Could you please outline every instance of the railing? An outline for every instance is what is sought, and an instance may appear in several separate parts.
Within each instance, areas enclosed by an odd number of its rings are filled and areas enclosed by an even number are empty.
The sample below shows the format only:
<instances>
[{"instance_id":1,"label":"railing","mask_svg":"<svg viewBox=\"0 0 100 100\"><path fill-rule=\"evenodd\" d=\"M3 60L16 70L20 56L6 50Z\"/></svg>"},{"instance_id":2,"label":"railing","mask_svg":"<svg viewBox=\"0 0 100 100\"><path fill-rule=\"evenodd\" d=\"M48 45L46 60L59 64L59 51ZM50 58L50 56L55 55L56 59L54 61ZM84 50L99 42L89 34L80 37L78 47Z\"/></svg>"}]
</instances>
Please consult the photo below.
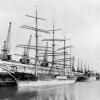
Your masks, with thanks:
<instances>
[{"instance_id":1,"label":"railing","mask_svg":"<svg viewBox=\"0 0 100 100\"><path fill-rule=\"evenodd\" d=\"M52 69L51 73L50 70L52 68L48 67L45 67L37 66L37 69L35 66L31 65L32 66L28 65L20 64L16 63L18 64L14 63L11 63L7 62L9 63L5 62L4 63L0 63L0 66L4 66L2 67L5 68L5 69L10 71L13 72L20 72L24 73L35 74L35 67L37 71L37 75L39 72L39 74L43 73L44 74L49 74L49 72L52 74L56 75L57 74L63 74L63 69L55 69L57 68Z\"/></svg>"}]
</instances>

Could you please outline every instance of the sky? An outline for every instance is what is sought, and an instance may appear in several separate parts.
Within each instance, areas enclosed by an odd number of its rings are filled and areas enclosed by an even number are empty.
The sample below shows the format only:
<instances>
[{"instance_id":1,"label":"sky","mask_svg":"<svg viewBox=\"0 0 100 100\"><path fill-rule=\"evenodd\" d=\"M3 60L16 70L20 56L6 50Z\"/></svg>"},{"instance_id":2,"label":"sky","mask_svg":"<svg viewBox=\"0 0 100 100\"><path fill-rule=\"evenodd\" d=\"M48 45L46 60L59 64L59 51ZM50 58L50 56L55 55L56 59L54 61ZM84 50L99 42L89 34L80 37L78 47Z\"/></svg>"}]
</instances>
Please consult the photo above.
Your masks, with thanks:
<instances>
[{"instance_id":1,"label":"sky","mask_svg":"<svg viewBox=\"0 0 100 100\"><path fill-rule=\"evenodd\" d=\"M55 28L59 28L63 30L60 31L55 33L56 38L63 38L65 34L67 40L67 38L70 38L71 39L71 43L74 47L73 46L72 53L74 57L75 55L75 64L77 67L77 60L79 59L83 61L83 64L89 65L91 70L92 69L100 72L100 0L0 0L0 47L2 47L3 43L3 42L6 38L9 24L10 20L12 22L11 35L11 53L13 54L17 52L23 50L15 47L18 44L27 44L30 34L33 34L32 41L33 46L34 44L34 31L26 30L19 27L24 24L34 26L34 19L30 18L27 18L25 15L27 14L35 16L35 11L37 8L38 12L38 16L44 18L48 20L46 21L39 21L39 27L45 29L52 29L52 21L54 17L54 20ZM50 37L51 39L51 35L46 35L48 34L41 33L40 36L40 38L46 38ZM62 45L62 44L57 42L56 46L57 45L63 46Z\"/></svg>"}]
</instances>

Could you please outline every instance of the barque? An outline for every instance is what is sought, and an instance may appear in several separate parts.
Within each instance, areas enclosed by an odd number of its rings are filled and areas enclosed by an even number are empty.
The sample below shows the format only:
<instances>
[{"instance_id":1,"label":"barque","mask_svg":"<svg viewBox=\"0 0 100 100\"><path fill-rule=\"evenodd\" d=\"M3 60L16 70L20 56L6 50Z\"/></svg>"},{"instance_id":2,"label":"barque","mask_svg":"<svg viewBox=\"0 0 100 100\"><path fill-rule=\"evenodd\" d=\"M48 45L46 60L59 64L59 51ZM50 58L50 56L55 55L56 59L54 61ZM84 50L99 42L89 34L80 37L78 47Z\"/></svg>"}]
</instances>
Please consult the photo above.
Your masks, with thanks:
<instances>
[{"instance_id":1,"label":"barque","mask_svg":"<svg viewBox=\"0 0 100 100\"><path fill-rule=\"evenodd\" d=\"M28 86L45 86L67 84L74 83L76 79L74 73L73 75L72 66L71 60L72 62L73 58L71 55L71 52L69 55L67 51L66 53L66 48L70 48L69 49L73 46L65 46L66 40L64 36L64 39L55 39L55 31L57 31L60 29L55 29L54 24L53 22L53 29L51 30L47 30L39 29L38 26L38 20L45 20L45 19L37 17L37 10L35 18L34 16L26 15L28 17L34 18L35 20L35 27L33 27L26 25L22 25L21 28L29 29L35 31L36 42L35 40L36 45L34 46L31 45L31 40L32 36L31 34L28 42L27 45L20 44L16 47L24 48L24 52L23 55L17 54L14 55L20 56L22 57L19 61L13 60L12 61L12 56L10 53L10 44L11 26L11 21L9 25L8 33L6 41L4 41L4 45L2 47L0 57L1 61L0 62L0 86L2 87L11 86L11 87L15 86L19 87ZM46 46L39 46L38 43L39 42L38 40L39 32L47 33L49 34L53 34L53 38L51 39L45 39L41 41L46 41ZM58 43L59 41L64 43L64 45L62 48L58 48L56 51L55 44L56 40ZM31 49L35 50L35 57L29 57L29 49ZM47 43L51 41L52 41L52 47L49 47ZM34 59L35 63L31 63L30 60L30 59ZM57 59L61 57L59 56L63 56L63 58L61 59ZM67 62L65 61L69 62L69 65L65 63ZM50 60L51 58L52 60L51 62ZM57 52L60 51L62 52ZM63 53L62 51L63 49ZM49 56L49 59L48 58Z\"/></svg>"}]
</instances>

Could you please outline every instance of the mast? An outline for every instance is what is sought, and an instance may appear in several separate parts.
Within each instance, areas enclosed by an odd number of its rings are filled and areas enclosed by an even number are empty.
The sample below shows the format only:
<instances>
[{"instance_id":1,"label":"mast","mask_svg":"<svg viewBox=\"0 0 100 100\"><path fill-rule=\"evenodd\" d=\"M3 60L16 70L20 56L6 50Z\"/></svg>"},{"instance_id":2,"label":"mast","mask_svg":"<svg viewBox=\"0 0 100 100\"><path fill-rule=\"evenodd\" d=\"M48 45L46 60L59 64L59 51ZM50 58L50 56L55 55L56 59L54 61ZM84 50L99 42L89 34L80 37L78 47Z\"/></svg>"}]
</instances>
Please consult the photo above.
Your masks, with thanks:
<instances>
[{"instance_id":1,"label":"mast","mask_svg":"<svg viewBox=\"0 0 100 100\"><path fill-rule=\"evenodd\" d=\"M55 29L54 20L53 18L53 29L48 31L52 31L53 36L52 39L53 40L47 39L50 41L52 41L52 68L54 68L55 62L55 41L62 41L64 40L56 39L55 38L55 31L62 30L60 29Z\"/></svg>"},{"instance_id":2,"label":"mast","mask_svg":"<svg viewBox=\"0 0 100 100\"><path fill-rule=\"evenodd\" d=\"M52 56L51 54L52 58L52 65L50 70L50 74L53 67L54 69L55 67L55 63L56 65L55 60L55 41L63 41L63 39L55 39L55 31L58 31L62 29L55 29L54 20L53 18L53 29L48 31L52 31L52 35L53 35L52 39L44 39L41 41L52 41Z\"/></svg>"},{"instance_id":3,"label":"mast","mask_svg":"<svg viewBox=\"0 0 100 100\"><path fill-rule=\"evenodd\" d=\"M64 38L64 49L63 47L64 51L64 69L65 72L66 61L66 44L65 35ZM72 70L73 70L72 66L73 68L72 64L71 59L72 61L71 53L71 49L72 45L70 43L69 49L70 47L70 58L69 56L70 65L69 65L71 69ZM65 73L64 71L64 75L65 75ZM67 40L69 40L68 38ZM67 48L68 48L68 47L67 46ZM73 57L73 59L74 59L74 58Z\"/></svg>"},{"instance_id":4,"label":"mast","mask_svg":"<svg viewBox=\"0 0 100 100\"><path fill-rule=\"evenodd\" d=\"M35 20L35 27L33 27L26 25L22 25L21 28L29 29L30 30L34 30L35 32L36 43L35 46L35 67L37 67L39 58L38 57L38 39L39 35L38 32L49 33L51 33L49 31L41 29L38 28L38 20L45 20L46 22L46 19L40 18L38 17L37 10L36 10L35 14L36 12L36 16L34 17L35 16L25 15L28 17L34 18ZM37 72L36 71L36 73L37 73Z\"/></svg>"},{"instance_id":5,"label":"mast","mask_svg":"<svg viewBox=\"0 0 100 100\"><path fill-rule=\"evenodd\" d=\"M71 59L72 61L71 56L71 47L70 48L70 67L72 70L72 62ZM71 43L69 44L71 45Z\"/></svg>"},{"instance_id":6,"label":"mast","mask_svg":"<svg viewBox=\"0 0 100 100\"><path fill-rule=\"evenodd\" d=\"M65 76L65 72L66 60L66 55L65 44L66 43L65 36L64 37L64 67L63 65L64 69L64 74Z\"/></svg>"},{"instance_id":7,"label":"mast","mask_svg":"<svg viewBox=\"0 0 100 100\"><path fill-rule=\"evenodd\" d=\"M55 30L54 23L54 19L53 22L53 31L52 29L53 34L53 38L52 49L53 47L52 51L53 49L52 54L52 66L54 69L55 59L55 54L54 56L55 48L55 43L54 38L55 38L54 34L55 36L54 31L55 33L54 28Z\"/></svg>"},{"instance_id":8,"label":"mast","mask_svg":"<svg viewBox=\"0 0 100 100\"><path fill-rule=\"evenodd\" d=\"M72 66L72 71L75 71L74 63L75 61L75 57L73 55L72 61L73 59Z\"/></svg>"},{"instance_id":9,"label":"mast","mask_svg":"<svg viewBox=\"0 0 100 100\"><path fill-rule=\"evenodd\" d=\"M37 9L36 11L36 19L35 17L36 24L35 22L36 26L35 25L36 29L36 32L35 30L36 33L35 32L36 41L36 52L35 59L36 57L35 62L35 67L37 65L38 55L38 29L37 31L38 25L38 20L37 13Z\"/></svg>"},{"instance_id":10,"label":"mast","mask_svg":"<svg viewBox=\"0 0 100 100\"><path fill-rule=\"evenodd\" d=\"M48 41L46 44L46 49L44 55L44 61L47 61L47 57L48 45Z\"/></svg>"}]
</instances>

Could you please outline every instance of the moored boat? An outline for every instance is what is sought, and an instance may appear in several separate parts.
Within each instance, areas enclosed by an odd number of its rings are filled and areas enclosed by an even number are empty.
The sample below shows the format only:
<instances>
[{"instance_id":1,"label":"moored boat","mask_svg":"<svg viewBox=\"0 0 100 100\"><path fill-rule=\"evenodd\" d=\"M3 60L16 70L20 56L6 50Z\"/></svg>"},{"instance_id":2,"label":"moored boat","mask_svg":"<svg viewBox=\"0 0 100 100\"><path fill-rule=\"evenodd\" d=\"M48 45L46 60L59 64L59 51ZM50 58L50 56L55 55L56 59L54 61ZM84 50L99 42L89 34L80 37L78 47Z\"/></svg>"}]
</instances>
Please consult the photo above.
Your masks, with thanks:
<instances>
[{"instance_id":1,"label":"moored boat","mask_svg":"<svg viewBox=\"0 0 100 100\"><path fill-rule=\"evenodd\" d=\"M88 73L89 74L84 73L81 75L77 76L76 82L84 82L95 81L96 80L96 76L94 75L92 75Z\"/></svg>"}]
</instances>

